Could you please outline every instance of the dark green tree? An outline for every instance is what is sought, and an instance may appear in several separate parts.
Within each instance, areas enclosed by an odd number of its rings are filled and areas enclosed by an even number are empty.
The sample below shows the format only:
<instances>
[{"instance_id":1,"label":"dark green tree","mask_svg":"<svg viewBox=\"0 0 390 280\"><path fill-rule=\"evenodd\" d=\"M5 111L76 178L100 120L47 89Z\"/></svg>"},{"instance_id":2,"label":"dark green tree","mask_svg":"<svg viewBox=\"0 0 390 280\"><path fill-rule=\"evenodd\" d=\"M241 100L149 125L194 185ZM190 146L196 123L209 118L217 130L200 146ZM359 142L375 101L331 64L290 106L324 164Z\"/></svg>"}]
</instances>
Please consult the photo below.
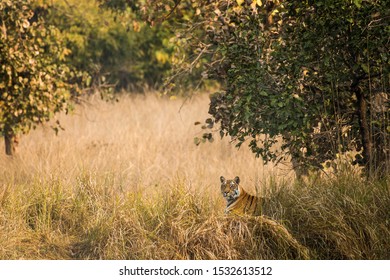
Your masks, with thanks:
<instances>
[{"instance_id":1,"label":"dark green tree","mask_svg":"<svg viewBox=\"0 0 390 280\"><path fill-rule=\"evenodd\" d=\"M389 59L390 18L388 1L365 1L321 0L314 1L216 1L203 10L209 12L208 37L199 38L201 45L209 44L218 59L206 70L212 75L217 75L225 81L222 93L212 96L209 113L214 117L207 120L207 128L218 122L221 136L230 135L240 145L247 141L255 154L263 158L265 162L272 161L278 162L290 156L299 173L306 172L308 168L322 168L324 162L348 151L358 152L353 162L364 166L368 175L389 173L390 150ZM205 132L204 139L210 139L213 135Z\"/></svg>"}]
</instances>

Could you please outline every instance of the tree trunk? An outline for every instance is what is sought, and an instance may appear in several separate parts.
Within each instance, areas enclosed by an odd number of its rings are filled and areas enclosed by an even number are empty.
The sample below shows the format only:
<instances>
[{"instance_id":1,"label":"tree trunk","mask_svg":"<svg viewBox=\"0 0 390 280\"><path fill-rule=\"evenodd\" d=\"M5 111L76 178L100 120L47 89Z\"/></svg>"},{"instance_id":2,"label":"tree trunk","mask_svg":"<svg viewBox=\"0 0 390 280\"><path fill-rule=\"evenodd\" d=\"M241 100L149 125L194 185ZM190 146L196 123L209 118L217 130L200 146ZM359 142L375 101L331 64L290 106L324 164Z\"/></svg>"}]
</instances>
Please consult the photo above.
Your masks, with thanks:
<instances>
[{"instance_id":1,"label":"tree trunk","mask_svg":"<svg viewBox=\"0 0 390 280\"><path fill-rule=\"evenodd\" d=\"M363 149L363 162L367 176L372 176L375 170L374 161L374 144L372 140L372 134L370 130L367 101L360 89L357 85L352 87L357 99L357 110L359 121L359 127Z\"/></svg>"},{"instance_id":2,"label":"tree trunk","mask_svg":"<svg viewBox=\"0 0 390 280\"><path fill-rule=\"evenodd\" d=\"M5 151L6 155L12 156L15 155L16 149L18 142L16 135L12 132L8 131L5 131L4 140L5 138Z\"/></svg>"}]
</instances>

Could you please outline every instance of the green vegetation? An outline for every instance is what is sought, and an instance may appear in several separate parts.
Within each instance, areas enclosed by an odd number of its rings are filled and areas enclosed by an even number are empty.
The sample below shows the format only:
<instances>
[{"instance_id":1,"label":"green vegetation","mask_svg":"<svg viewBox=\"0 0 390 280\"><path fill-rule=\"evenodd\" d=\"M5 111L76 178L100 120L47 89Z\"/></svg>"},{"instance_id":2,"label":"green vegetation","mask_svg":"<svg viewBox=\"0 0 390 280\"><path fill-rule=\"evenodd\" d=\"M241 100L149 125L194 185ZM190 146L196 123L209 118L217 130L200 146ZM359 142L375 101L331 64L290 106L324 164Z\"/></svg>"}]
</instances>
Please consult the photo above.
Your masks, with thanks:
<instances>
[{"instance_id":1,"label":"green vegetation","mask_svg":"<svg viewBox=\"0 0 390 280\"><path fill-rule=\"evenodd\" d=\"M27 132L38 124L48 121L55 112L67 110L71 87L69 81L72 71L65 62L68 51L58 29L54 26L46 24L35 6L32 1L0 1L0 24L1 28L0 37L0 131L4 137L6 153L11 156L14 152L17 134Z\"/></svg>"},{"instance_id":2,"label":"green vegetation","mask_svg":"<svg viewBox=\"0 0 390 280\"><path fill-rule=\"evenodd\" d=\"M206 127L210 128L216 122L221 136L230 135L239 146L248 142L254 153L265 161L277 162L291 156L299 173L306 174L308 169L323 169L325 162L333 161L339 155L351 151L356 153L353 163L364 167L368 176L389 174L390 150L390 110L388 92L390 83L389 42L390 31L387 1L354 1L334 0L329 1L230 1L215 1L201 7L202 19L198 27L208 31L206 36L196 37L191 43L197 40L198 47L207 46L206 53L213 51L214 55L206 70L210 76L217 76L224 81L223 91L213 96L209 111L213 118L208 120ZM211 139L212 134L204 133L204 139ZM275 149L275 144L282 143L279 149ZM194 25L190 24L188 28L192 29Z\"/></svg>"},{"instance_id":3,"label":"green vegetation","mask_svg":"<svg viewBox=\"0 0 390 280\"><path fill-rule=\"evenodd\" d=\"M118 11L99 6L99 1L80 1L72 0L66 1L58 0L56 1L47 1L49 22L59 28L71 52L69 56L69 63L78 69L89 74L91 86L96 90L102 90L114 87L117 91L135 89L139 90L143 87L157 87L161 85L164 74L170 69L170 57L172 49L168 39L174 34L165 24L152 29L149 25L143 23L130 7L122 11Z\"/></svg>"}]
</instances>

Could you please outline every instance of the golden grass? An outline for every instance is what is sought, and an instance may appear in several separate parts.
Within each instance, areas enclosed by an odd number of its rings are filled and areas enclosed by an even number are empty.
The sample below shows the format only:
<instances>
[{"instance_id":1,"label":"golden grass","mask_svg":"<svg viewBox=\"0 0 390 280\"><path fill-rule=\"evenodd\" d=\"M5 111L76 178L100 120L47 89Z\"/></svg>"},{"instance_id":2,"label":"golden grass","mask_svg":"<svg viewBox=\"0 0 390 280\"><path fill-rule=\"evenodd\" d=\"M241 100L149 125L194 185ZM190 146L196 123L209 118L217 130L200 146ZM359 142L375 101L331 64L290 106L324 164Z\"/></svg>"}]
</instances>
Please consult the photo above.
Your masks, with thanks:
<instances>
[{"instance_id":1,"label":"golden grass","mask_svg":"<svg viewBox=\"0 0 390 280\"><path fill-rule=\"evenodd\" d=\"M41 178L55 178L73 183L80 172L94 173L97 179L111 180L114 187L129 188L147 188L181 178L191 185L205 188L214 193L218 192L219 175L228 177L241 174L243 184L250 186L261 183L271 175L283 177L289 174L289 169L276 171L271 167L264 168L260 160L254 158L252 153L244 147L238 151L226 138L222 142L218 139L212 144L207 143L199 146L194 145L193 138L201 135L202 131L199 126L194 125L194 121L203 121L207 116L208 97L204 95L186 100L171 100L150 95L122 96L119 103L109 103L96 99L77 107L73 115L58 117L66 131L60 131L59 136L55 136L49 125L32 132L21 139L18 158L11 162L0 152L0 167L4 175L11 179L36 177ZM3 150L3 143L0 143L0 149Z\"/></svg>"},{"instance_id":2,"label":"golden grass","mask_svg":"<svg viewBox=\"0 0 390 280\"><path fill-rule=\"evenodd\" d=\"M0 154L0 259L305 259L309 258L320 259L377 259L390 258L390 236L389 223L390 193L388 180L368 184L357 176L342 176L331 179L309 179L307 184L294 183L289 167L282 168L266 167L246 148L237 149L226 139L216 140L213 144L194 145L193 138L203 132L192 123L206 119L208 100L206 95L187 100L170 100L150 94L145 96L122 96L119 103L107 103L100 100L91 100L76 109L73 115L59 117L65 130L56 137L47 124L22 138L18 156L12 159ZM270 198L270 207L276 220L271 220L265 217L228 217L223 214L225 204L219 192L219 175L230 178L239 175L245 189L266 191Z\"/></svg>"}]
</instances>

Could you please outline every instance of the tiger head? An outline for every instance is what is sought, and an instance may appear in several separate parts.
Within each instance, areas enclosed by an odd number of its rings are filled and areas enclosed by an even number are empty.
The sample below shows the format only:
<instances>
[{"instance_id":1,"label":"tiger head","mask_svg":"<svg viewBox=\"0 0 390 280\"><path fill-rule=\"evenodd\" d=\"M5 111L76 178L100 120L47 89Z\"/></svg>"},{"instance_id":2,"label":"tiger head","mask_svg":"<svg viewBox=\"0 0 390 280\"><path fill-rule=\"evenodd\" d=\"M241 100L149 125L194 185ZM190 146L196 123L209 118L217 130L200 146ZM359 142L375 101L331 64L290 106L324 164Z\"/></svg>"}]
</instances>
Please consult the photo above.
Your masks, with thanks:
<instances>
[{"instance_id":1,"label":"tiger head","mask_svg":"<svg viewBox=\"0 0 390 280\"><path fill-rule=\"evenodd\" d=\"M240 179L237 175L233 180L227 180L222 176L220 177L221 185L221 192L224 197L227 201L228 204L233 202L234 201L239 197L240 193L239 182L240 184Z\"/></svg>"}]
</instances>

